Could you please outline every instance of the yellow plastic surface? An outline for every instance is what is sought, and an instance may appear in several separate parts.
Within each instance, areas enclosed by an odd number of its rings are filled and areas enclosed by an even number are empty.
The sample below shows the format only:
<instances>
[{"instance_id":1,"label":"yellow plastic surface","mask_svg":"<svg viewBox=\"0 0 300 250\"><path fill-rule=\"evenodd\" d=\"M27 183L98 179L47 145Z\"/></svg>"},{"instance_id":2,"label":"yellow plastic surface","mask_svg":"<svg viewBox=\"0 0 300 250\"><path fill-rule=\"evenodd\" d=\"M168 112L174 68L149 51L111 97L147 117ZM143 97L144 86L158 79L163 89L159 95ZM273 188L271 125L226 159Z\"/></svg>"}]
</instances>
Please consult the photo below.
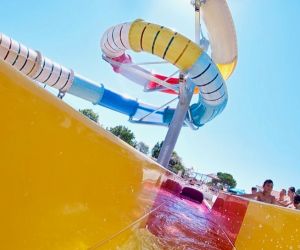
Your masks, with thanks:
<instances>
[{"instance_id":1,"label":"yellow plastic surface","mask_svg":"<svg viewBox=\"0 0 300 250\"><path fill-rule=\"evenodd\" d=\"M225 80L226 80L230 77L234 70L236 66L237 62L237 58L235 58L231 63L223 64L217 64L217 66L220 71L220 72Z\"/></svg>"},{"instance_id":2,"label":"yellow plastic surface","mask_svg":"<svg viewBox=\"0 0 300 250\"><path fill-rule=\"evenodd\" d=\"M141 20L136 20L138 21L133 22L130 28L129 35L129 42L132 49L137 52L141 51L145 51L156 55L168 61L182 70L186 70L190 68L196 61L202 53L202 49L193 42L184 36L172 30L159 25L145 22Z\"/></svg>"},{"instance_id":3,"label":"yellow plastic surface","mask_svg":"<svg viewBox=\"0 0 300 250\"><path fill-rule=\"evenodd\" d=\"M157 238L145 228L149 213L155 210L153 203L165 174L165 170L89 120L57 98L35 84L5 63L0 60L0 99L2 110L2 116L0 134L0 195L1 199L0 214L1 225L0 230L1 249L10 250L20 249L24 250L47 249L61 250L102 249L165 249ZM300 249L300 212L293 210L250 201L236 241L236 249Z\"/></svg>"},{"instance_id":4,"label":"yellow plastic surface","mask_svg":"<svg viewBox=\"0 0 300 250\"><path fill-rule=\"evenodd\" d=\"M5 63L0 60L0 103L1 107L0 144L0 195L1 199L0 214L1 225L0 230L1 249L10 250L20 249L24 250L45 249L57 250L92 249L116 249L120 244L133 236L133 227L138 227L141 222L146 220L148 214L151 210L156 193L155 188L145 196L144 185L159 186L165 170L95 124L57 98L35 84ZM112 241L107 240L122 233L122 237L117 237ZM110 244L108 248L104 246Z\"/></svg>"},{"instance_id":5,"label":"yellow plastic surface","mask_svg":"<svg viewBox=\"0 0 300 250\"><path fill-rule=\"evenodd\" d=\"M235 245L238 250L250 250L263 249L267 250L280 249L300 249L300 212L292 209L289 209L271 205L250 201L239 233Z\"/></svg>"}]
</instances>

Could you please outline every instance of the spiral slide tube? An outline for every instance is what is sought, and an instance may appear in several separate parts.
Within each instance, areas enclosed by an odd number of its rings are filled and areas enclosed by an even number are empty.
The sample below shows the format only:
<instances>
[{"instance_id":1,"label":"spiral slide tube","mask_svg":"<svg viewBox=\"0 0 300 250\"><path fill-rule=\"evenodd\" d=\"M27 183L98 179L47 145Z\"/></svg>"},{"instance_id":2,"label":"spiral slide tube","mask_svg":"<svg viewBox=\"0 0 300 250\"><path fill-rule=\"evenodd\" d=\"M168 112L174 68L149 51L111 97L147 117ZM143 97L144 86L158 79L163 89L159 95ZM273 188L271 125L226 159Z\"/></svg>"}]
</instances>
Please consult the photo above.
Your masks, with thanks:
<instances>
[{"instance_id":1,"label":"spiral slide tube","mask_svg":"<svg viewBox=\"0 0 300 250\"><path fill-rule=\"evenodd\" d=\"M172 119L175 110L167 106L158 110L157 106L146 104L132 98L129 98L105 88L102 84L100 86L92 81L85 78L62 66L43 56L40 52L33 50L14 40L0 33L0 58L14 67L35 81L54 87L62 92L66 92L86 100L129 116L131 121L140 123L153 124L168 126ZM205 107L197 105L191 107L192 120L195 126L201 126L207 121L213 118L221 109L217 111L212 109L210 112L204 112ZM200 59L198 64L203 63ZM210 99L208 102L212 102ZM205 113L203 116L201 113ZM187 119L191 119L189 116Z\"/></svg>"},{"instance_id":2,"label":"spiral slide tube","mask_svg":"<svg viewBox=\"0 0 300 250\"><path fill-rule=\"evenodd\" d=\"M137 70L138 66L131 68L126 65L131 60L125 53L126 50L132 50L137 52L144 51L157 56L171 63L179 69L187 74L189 80L193 82L195 86L199 88L199 101L191 105L190 110L192 121L195 126L200 126L211 120L223 110L226 105L228 97L226 86L221 73L216 65L205 52L202 51L200 47L187 38L176 32L165 27L140 20L137 20L131 23L120 24L110 28L104 34L101 41L101 46L104 57L110 61L114 60L118 62L123 60L124 66L121 65L117 70L129 79L142 85L144 82L138 79L148 77L142 70Z\"/></svg>"},{"instance_id":3,"label":"spiral slide tube","mask_svg":"<svg viewBox=\"0 0 300 250\"><path fill-rule=\"evenodd\" d=\"M234 24L229 7L228 6L226 0L208 0L204 1L201 1L200 8L202 17L208 32L209 42L211 49L211 58L216 64L224 79L227 80L233 72L237 63L237 59L238 55L236 34ZM127 64L132 62L130 57L121 53L114 51L116 47L122 49L128 49L129 45L127 37L129 35L128 26L127 29L125 24L118 27L115 27L108 31L109 35L105 38L107 41L101 44L102 49L104 53L112 57L114 61L125 63ZM138 84L145 86L146 85L150 88L156 88L157 86L156 82L151 79L145 82L145 79L134 78L131 72L130 76L126 67L116 67L116 65L110 62L116 72L121 74ZM148 72L149 74L164 80L166 77ZM178 80L173 79L166 81L177 85ZM164 59L165 59L166 54L156 54ZM167 93L175 93L170 90L160 90ZM148 26L141 32L144 34ZM173 35L169 44L173 43ZM144 39L139 41L142 45ZM200 29L196 32L199 33Z\"/></svg>"},{"instance_id":4,"label":"spiral slide tube","mask_svg":"<svg viewBox=\"0 0 300 250\"><path fill-rule=\"evenodd\" d=\"M201 11L203 18L205 24L207 28L212 53L211 55L212 59L217 65L224 79L227 80L233 72L237 63L238 54L236 34L234 24L229 7L226 0L206 0L201 6Z\"/></svg>"}]
</instances>

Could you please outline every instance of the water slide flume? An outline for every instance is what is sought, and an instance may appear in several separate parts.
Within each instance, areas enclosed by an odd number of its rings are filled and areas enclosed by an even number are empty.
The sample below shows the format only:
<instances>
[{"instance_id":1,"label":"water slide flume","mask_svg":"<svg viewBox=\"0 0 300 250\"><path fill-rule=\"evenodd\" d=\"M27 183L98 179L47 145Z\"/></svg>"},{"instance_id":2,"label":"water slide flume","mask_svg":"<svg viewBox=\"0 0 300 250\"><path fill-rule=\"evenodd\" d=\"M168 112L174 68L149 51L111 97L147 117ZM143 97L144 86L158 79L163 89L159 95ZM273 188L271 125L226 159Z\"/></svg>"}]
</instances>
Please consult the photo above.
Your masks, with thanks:
<instances>
[{"instance_id":1,"label":"water slide flume","mask_svg":"<svg viewBox=\"0 0 300 250\"><path fill-rule=\"evenodd\" d=\"M51 94L36 85L28 78L0 59L0 104L3 108L0 135L1 159L0 191L1 199L0 213L1 225L0 232L2 249L11 250L20 249L79 250L126 249L220 249L224 250L243 249L297 249L300 244L299 233L300 213L294 210L242 199L234 196L220 195L210 211L203 205L193 203L167 192L163 188L165 181L172 178L172 174L89 120Z\"/></svg>"},{"instance_id":2,"label":"water slide flume","mask_svg":"<svg viewBox=\"0 0 300 250\"><path fill-rule=\"evenodd\" d=\"M142 86L148 91L158 90L167 93L178 94L179 90L179 79L174 77L175 73L170 76L166 76L154 73L143 68L138 64L133 63L131 57L125 53L127 49L137 52L144 51L155 55L179 68L178 74L180 70L185 73L190 80L195 83L195 94L199 94L199 98L198 102L191 105L190 110L192 123L197 126L201 126L212 119L224 109L227 101L227 95L226 86L222 79L228 79L234 70L237 62L237 46L235 29L229 8L225 0L211 0L201 3L200 8L203 19L208 31L211 49L211 55L212 61L202 49L190 40L179 34L179 33L161 26L138 20L132 23L125 23L114 26L107 30L104 34L101 41L101 48L103 52L105 60L111 64L115 72L119 73L134 82Z\"/></svg>"},{"instance_id":3,"label":"water slide flume","mask_svg":"<svg viewBox=\"0 0 300 250\"><path fill-rule=\"evenodd\" d=\"M143 122L167 125L174 111L167 108L161 110L122 96L78 75L72 71L44 57L41 53L28 48L4 35L0 36L0 100L3 109L0 136L1 159L0 194L2 201L0 208L1 230L1 245L3 249L98 249L229 249L295 249L300 247L299 232L300 215L297 211L245 199L221 193L210 211L204 204L200 205L178 197L181 187L174 175L83 116L63 102L34 84L31 79L59 89L63 93L67 92L92 102L128 115L139 122L145 113L147 117ZM104 59L111 63L115 70L142 85L152 88L179 94L178 78L154 74L133 63L125 53L125 48L137 51L141 49L166 58L180 69L194 85L204 85L196 79L218 75L211 85L196 87L195 94L199 94L199 102L191 105L189 118L198 126L208 121L208 111L225 106L227 98L226 88L223 79L227 79L234 69L237 57L234 29L226 0L205 0L201 7L210 38L212 61L201 48L180 35L160 26L139 21L125 24L128 32L123 33L121 25L106 33L108 42L117 37L116 30L122 38L131 38L117 56L103 54ZM216 90L216 94L222 94L215 88L218 81L226 94L219 101L207 101L203 92ZM187 47L180 57L174 60L169 53L178 38L183 42L177 45ZM145 46L139 39L142 35L148 37ZM191 49L195 52L188 55L186 61L181 58ZM169 183L177 184L170 189Z\"/></svg>"},{"instance_id":4,"label":"water slide flume","mask_svg":"<svg viewBox=\"0 0 300 250\"><path fill-rule=\"evenodd\" d=\"M223 79L227 79L232 72L236 63L237 54L235 32L231 16L226 1L211 0L201 6L211 42L212 59L197 45L190 40L176 32L158 25L144 22L140 20L115 26L108 30L102 38L101 46L105 59L113 65L115 70L131 80L144 86L148 86L151 90L159 86L168 87L166 92L179 94L179 81L175 78L151 73L137 65L131 65L131 58L125 54L125 50L144 51L154 54L170 62L186 73L188 78L196 87L194 92L200 95L197 103L192 104L186 117L186 124L191 124L195 127L202 126L220 113L226 105L228 96L225 83ZM169 126L175 110L167 105L160 106L147 104L133 98L129 98L105 88L103 84L98 84L75 73L71 70L45 57L39 52L25 46L2 34L0 40L0 58L7 62L34 80L46 84L59 90L64 93L68 93L129 116L129 120L134 122ZM222 39L222 49L218 45L218 39ZM222 29L217 25L222 23Z\"/></svg>"},{"instance_id":5,"label":"water slide flume","mask_svg":"<svg viewBox=\"0 0 300 250\"><path fill-rule=\"evenodd\" d=\"M100 85L73 72L73 70L67 68L45 57L39 52L29 48L3 34L0 34L0 58L8 63L35 81L45 84L57 89L62 92L71 94L91 102L124 114L129 116L131 121L139 122L141 118L146 117L140 122L145 123L163 125L168 125L171 121L174 110L168 107L165 107L161 110L156 111L158 107L146 104L131 98L126 97L121 94L112 91L106 88L101 83Z\"/></svg>"},{"instance_id":6,"label":"water slide flume","mask_svg":"<svg viewBox=\"0 0 300 250\"><path fill-rule=\"evenodd\" d=\"M227 92L225 83L222 76L214 62L210 58L199 46L187 38L174 31L159 25L145 22L141 20L134 21L136 22L122 24L112 27L105 32L101 41L101 47L103 52L106 57L119 61L123 58L126 67L117 69L121 73L137 83L146 81L142 79L147 79L147 75L152 76L147 72L146 74L139 66L127 67L126 62L130 61L124 51L131 49L138 52L143 51L156 55L178 67L178 69L186 73L187 79L200 89L199 96L199 101L190 107L191 118L195 126L201 126L212 119L224 109L227 101Z\"/></svg>"},{"instance_id":7,"label":"water slide flume","mask_svg":"<svg viewBox=\"0 0 300 250\"><path fill-rule=\"evenodd\" d=\"M209 41L211 49L211 58L216 64L224 79L227 80L233 72L237 63L237 55L238 57L237 47L236 34L234 25L230 10L225 0L211 0L202 2L200 6L201 14L208 31ZM138 84L144 86L148 84L153 85L151 88L155 88L155 83L168 77L147 71L135 65L134 68L146 72L154 78L147 79L143 78L138 78L129 72L130 70L124 64L130 65L132 62L131 57L124 55L124 51L130 47L130 41L128 41L129 32L129 28L127 24L122 24L113 27L106 32L102 39L101 47L105 55L112 58L115 62L109 61L113 66L115 71L123 75ZM167 44L171 46L178 32L175 32L175 36L171 36L169 41L166 36L159 39L166 39ZM136 42L141 44L145 40L144 35L145 31L149 28L144 26L142 32L143 38ZM178 78L170 78L167 82L174 84L178 84ZM160 48L162 53L158 52L158 56L163 58L165 57L163 48ZM144 49L136 47L136 49L132 48L135 51L140 51ZM151 36L149 43L153 42L155 37ZM153 54L152 47L150 52ZM147 22L147 26L151 24ZM161 36L160 31L159 34Z\"/></svg>"},{"instance_id":8,"label":"water slide flume","mask_svg":"<svg viewBox=\"0 0 300 250\"><path fill-rule=\"evenodd\" d=\"M93 103L93 104L97 104L127 115L132 119L139 119L155 110L156 108L124 96L105 88L103 84L98 84L75 73L71 70L45 57L39 52L29 48L18 42L3 34L0 34L0 58L11 65L15 68L35 81L48 85L64 93L69 93ZM149 116L149 120L154 121L163 125L167 125L170 118L164 118L162 112L158 112ZM173 110L167 110L170 112L164 112L169 114Z\"/></svg>"}]
</instances>

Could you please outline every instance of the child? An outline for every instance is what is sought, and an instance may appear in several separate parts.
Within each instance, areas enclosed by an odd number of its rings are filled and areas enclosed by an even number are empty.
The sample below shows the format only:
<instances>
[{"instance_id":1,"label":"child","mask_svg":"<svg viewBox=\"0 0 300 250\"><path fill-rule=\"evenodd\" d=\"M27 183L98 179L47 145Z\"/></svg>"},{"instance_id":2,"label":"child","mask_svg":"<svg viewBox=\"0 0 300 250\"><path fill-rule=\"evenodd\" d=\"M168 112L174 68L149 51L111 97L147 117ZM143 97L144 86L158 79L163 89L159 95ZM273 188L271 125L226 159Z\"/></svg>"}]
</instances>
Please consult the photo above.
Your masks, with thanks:
<instances>
[{"instance_id":1,"label":"child","mask_svg":"<svg viewBox=\"0 0 300 250\"><path fill-rule=\"evenodd\" d=\"M252 187L251 189L251 193L254 194L258 193L257 192L257 188L256 187Z\"/></svg>"},{"instance_id":2,"label":"child","mask_svg":"<svg viewBox=\"0 0 300 250\"><path fill-rule=\"evenodd\" d=\"M293 203L294 203L295 209L300 210L300 195L295 195Z\"/></svg>"},{"instance_id":3,"label":"child","mask_svg":"<svg viewBox=\"0 0 300 250\"><path fill-rule=\"evenodd\" d=\"M289 200L286 199L286 189L283 189L280 191L279 198L277 201L277 204L283 206L287 206L289 204Z\"/></svg>"},{"instance_id":4,"label":"child","mask_svg":"<svg viewBox=\"0 0 300 250\"><path fill-rule=\"evenodd\" d=\"M288 205L287 203L286 207L293 208L294 208L293 204L294 202L294 198L296 194L295 193L296 189L295 191L295 187L290 187L288 190L288 194L289 200Z\"/></svg>"}]
</instances>

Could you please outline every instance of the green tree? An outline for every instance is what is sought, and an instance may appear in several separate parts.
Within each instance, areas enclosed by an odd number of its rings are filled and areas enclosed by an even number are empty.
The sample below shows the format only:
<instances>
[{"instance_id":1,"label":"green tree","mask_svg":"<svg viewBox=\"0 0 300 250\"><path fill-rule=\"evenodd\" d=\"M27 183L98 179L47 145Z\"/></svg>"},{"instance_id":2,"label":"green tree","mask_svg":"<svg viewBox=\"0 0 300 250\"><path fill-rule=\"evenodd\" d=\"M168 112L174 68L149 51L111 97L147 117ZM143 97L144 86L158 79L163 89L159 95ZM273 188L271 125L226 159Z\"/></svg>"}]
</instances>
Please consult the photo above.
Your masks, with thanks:
<instances>
[{"instance_id":1,"label":"green tree","mask_svg":"<svg viewBox=\"0 0 300 250\"><path fill-rule=\"evenodd\" d=\"M79 109L80 114L81 113L93 121L97 123L98 123L99 115L96 113L91 109Z\"/></svg>"},{"instance_id":2,"label":"green tree","mask_svg":"<svg viewBox=\"0 0 300 250\"><path fill-rule=\"evenodd\" d=\"M157 159L158 157L163 144L163 140L162 142L157 142L154 147L153 147L151 151L151 155L152 157Z\"/></svg>"},{"instance_id":3,"label":"green tree","mask_svg":"<svg viewBox=\"0 0 300 250\"><path fill-rule=\"evenodd\" d=\"M120 125L118 125L118 126L107 128L107 130L114 134L114 135L118 137L129 144L130 145L134 147L136 146L136 142L134 133L131 130L124 126Z\"/></svg>"},{"instance_id":4,"label":"green tree","mask_svg":"<svg viewBox=\"0 0 300 250\"><path fill-rule=\"evenodd\" d=\"M219 182L224 185L227 185L232 188L236 187L237 183L236 181L231 174L227 173L218 172L217 175L220 180Z\"/></svg>"},{"instance_id":5,"label":"green tree","mask_svg":"<svg viewBox=\"0 0 300 250\"><path fill-rule=\"evenodd\" d=\"M178 152L173 151L171 158L169 162L169 169L175 173L178 173L181 169L184 173L185 169L185 168L182 162L182 160L177 153ZM163 144L163 140L162 142L157 142L153 148L151 152L152 157L156 158L157 159L158 157Z\"/></svg>"},{"instance_id":6,"label":"green tree","mask_svg":"<svg viewBox=\"0 0 300 250\"><path fill-rule=\"evenodd\" d=\"M144 142L141 141L136 144L136 149L143 153L147 155L149 152L149 146L144 143Z\"/></svg>"},{"instance_id":7,"label":"green tree","mask_svg":"<svg viewBox=\"0 0 300 250\"><path fill-rule=\"evenodd\" d=\"M171 158L169 162L169 166L171 170L177 174L180 171L185 172L185 168L182 162L181 156L180 158L176 151L173 151Z\"/></svg>"}]
</instances>

